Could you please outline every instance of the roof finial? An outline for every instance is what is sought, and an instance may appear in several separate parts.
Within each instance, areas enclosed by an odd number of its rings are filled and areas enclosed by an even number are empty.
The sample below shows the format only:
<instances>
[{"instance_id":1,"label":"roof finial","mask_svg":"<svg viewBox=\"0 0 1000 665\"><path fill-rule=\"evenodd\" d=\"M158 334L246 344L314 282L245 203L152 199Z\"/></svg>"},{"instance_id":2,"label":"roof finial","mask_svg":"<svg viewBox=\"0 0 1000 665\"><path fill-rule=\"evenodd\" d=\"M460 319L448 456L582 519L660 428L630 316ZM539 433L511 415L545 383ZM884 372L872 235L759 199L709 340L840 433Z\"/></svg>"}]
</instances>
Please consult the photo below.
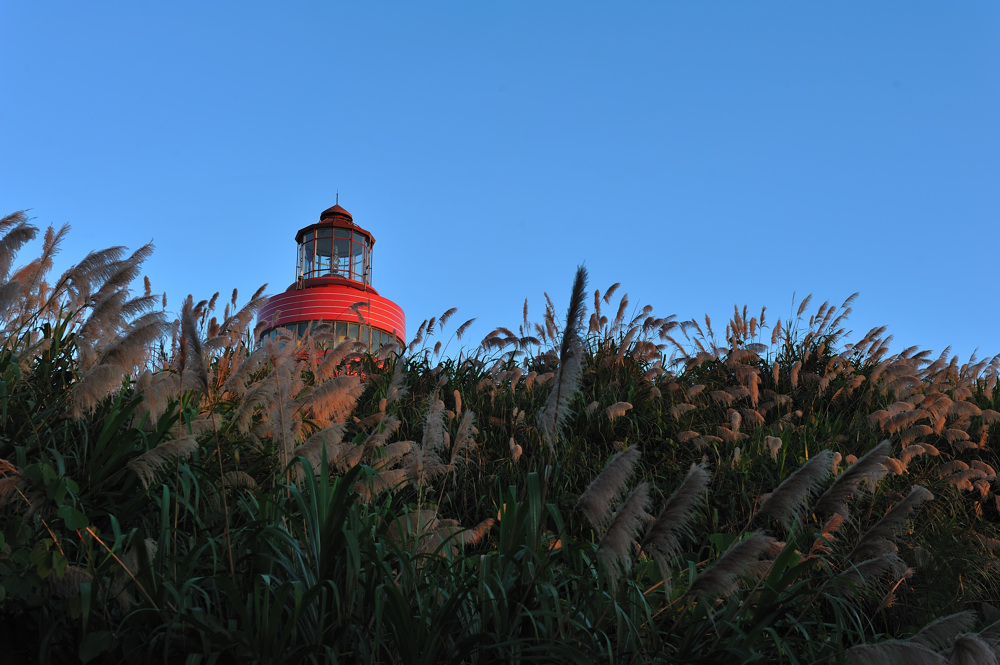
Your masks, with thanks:
<instances>
[{"instance_id":1,"label":"roof finial","mask_svg":"<svg viewBox=\"0 0 1000 665\"><path fill-rule=\"evenodd\" d=\"M335 203L338 205L339 205L339 187L336 192L336 199Z\"/></svg>"}]
</instances>

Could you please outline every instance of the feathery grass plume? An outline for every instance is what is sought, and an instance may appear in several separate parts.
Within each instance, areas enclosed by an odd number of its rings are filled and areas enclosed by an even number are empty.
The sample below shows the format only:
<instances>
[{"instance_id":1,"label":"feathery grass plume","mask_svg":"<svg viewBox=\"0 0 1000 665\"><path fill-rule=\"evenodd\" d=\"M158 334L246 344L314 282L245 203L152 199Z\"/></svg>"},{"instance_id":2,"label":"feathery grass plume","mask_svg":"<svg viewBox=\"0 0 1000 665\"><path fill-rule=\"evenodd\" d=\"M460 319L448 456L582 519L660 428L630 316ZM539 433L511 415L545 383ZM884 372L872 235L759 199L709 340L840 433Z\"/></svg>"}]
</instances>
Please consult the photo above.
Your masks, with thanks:
<instances>
[{"instance_id":1,"label":"feathery grass plume","mask_svg":"<svg viewBox=\"0 0 1000 665\"><path fill-rule=\"evenodd\" d=\"M643 481L632 491L619 508L600 542L597 552L598 558L604 563L613 584L617 579L619 574L627 569L630 555L637 546L637 541L642 528L650 522L647 510L649 506L649 485Z\"/></svg>"},{"instance_id":2,"label":"feathery grass plume","mask_svg":"<svg viewBox=\"0 0 1000 665\"><path fill-rule=\"evenodd\" d=\"M814 542L810 550L811 555L816 553L825 554L829 553L832 549L831 545L836 537L836 533L843 525L846 521L842 515L834 513L830 518L823 526L821 534Z\"/></svg>"},{"instance_id":3,"label":"feathery grass plume","mask_svg":"<svg viewBox=\"0 0 1000 665\"><path fill-rule=\"evenodd\" d=\"M709 435L704 435L696 437L692 441L696 450L700 451L704 447L716 443L722 443L723 441L720 437Z\"/></svg>"},{"instance_id":4,"label":"feathery grass plume","mask_svg":"<svg viewBox=\"0 0 1000 665\"><path fill-rule=\"evenodd\" d=\"M572 396L576 393L583 359L583 349L579 334L579 330L585 311L584 303L587 275L587 270L580 265L576 274L559 352L559 364L552 390L544 407L537 415L537 422L543 438L552 453L554 452L556 439L569 413L569 407Z\"/></svg>"},{"instance_id":5,"label":"feathery grass plume","mask_svg":"<svg viewBox=\"0 0 1000 665\"><path fill-rule=\"evenodd\" d=\"M896 547L894 542L896 534L910 516L914 512L925 502L934 498L932 492L921 486L914 486L906 497L899 501L887 512L885 516L865 533L848 557L853 560L864 559L880 555L886 552L896 552Z\"/></svg>"},{"instance_id":6,"label":"feathery grass plume","mask_svg":"<svg viewBox=\"0 0 1000 665\"><path fill-rule=\"evenodd\" d=\"M884 463L883 463L887 471L893 475L899 476L905 474L907 470L907 465L900 460L892 457L887 457Z\"/></svg>"},{"instance_id":7,"label":"feathery grass plume","mask_svg":"<svg viewBox=\"0 0 1000 665\"><path fill-rule=\"evenodd\" d=\"M765 444L768 449L772 459L776 459L779 452L783 444L781 437L769 436L765 436Z\"/></svg>"},{"instance_id":8,"label":"feathery grass plume","mask_svg":"<svg viewBox=\"0 0 1000 665\"><path fill-rule=\"evenodd\" d=\"M970 470L961 471L945 478L946 482L960 490L973 491L974 487L974 482L985 478L987 474L977 469L968 469Z\"/></svg>"},{"instance_id":9,"label":"feathery grass plume","mask_svg":"<svg viewBox=\"0 0 1000 665\"><path fill-rule=\"evenodd\" d=\"M687 399L691 399L697 395L705 389L706 385L702 384L698 384L691 387L685 392Z\"/></svg>"},{"instance_id":10,"label":"feathery grass plume","mask_svg":"<svg viewBox=\"0 0 1000 665\"><path fill-rule=\"evenodd\" d=\"M679 420L681 416L689 411L693 410L697 408L694 404L683 403L682 404L678 404L672 407L668 410L671 416L675 419Z\"/></svg>"},{"instance_id":11,"label":"feathery grass plume","mask_svg":"<svg viewBox=\"0 0 1000 665\"><path fill-rule=\"evenodd\" d=\"M72 388L72 399L71 416L78 418L95 408L100 401L121 386L124 377L132 375L147 363L152 346L166 331L167 325L162 312L150 312L127 324L121 317L119 312L117 323L105 331L105 338L81 343L79 347L82 375Z\"/></svg>"},{"instance_id":12,"label":"feathery grass plume","mask_svg":"<svg viewBox=\"0 0 1000 665\"><path fill-rule=\"evenodd\" d=\"M979 470L986 474L986 479L990 481L994 480L996 476L996 472L994 468L988 464L980 460L970 460L970 468Z\"/></svg>"},{"instance_id":13,"label":"feathery grass plume","mask_svg":"<svg viewBox=\"0 0 1000 665\"><path fill-rule=\"evenodd\" d=\"M606 304L610 304L610 301L614 294L620 286L620 282L617 282L608 287L603 297L603 302Z\"/></svg>"},{"instance_id":14,"label":"feathery grass plume","mask_svg":"<svg viewBox=\"0 0 1000 665\"><path fill-rule=\"evenodd\" d=\"M252 322L255 314L267 302L267 296L263 294L268 284L264 284L252 295L250 299L243 307L224 317L218 336L205 342L205 348L211 351L217 350L228 344L236 344L242 338ZM232 296L231 305L235 309L238 292L234 288Z\"/></svg>"},{"instance_id":15,"label":"feathery grass plume","mask_svg":"<svg viewBox=\"0 0 1000 665\"><path fill-rule=\"evenodd\" d=\"M427 532L437 527L439 521L435 509L423 509L409 512L394 519L388 526L385 533L389 540L398 546L402 546L409 542L416 542Z\"/></svg>"},{"instance_id":16,"label":"feathery grass plume","mask_svg":"<svg viewBox=\"0 0 1000 665\"><path fill-rule=\"evenodd\" d=\"M346 420L348 415L355 409L357 402L364 390L364 386L356 375L342 375L326 381L317 387L309 394L298 400L299 410L311 412L319 420L327 423L342 422Z\"/></svg>"},{"instance_id":17,"label":"feathery grass plume","mask_svg":"<svg viewBox=\"0 0 1000 665\"><path fill-rule=\"evenodd\" d=\"M356 426L361 427L364 422L374 417L379 418L374 424L374 428L363 442L362 445L366 451L370 451L374 448L380 448L386 446L390 437L402 426L402 422L397 416L385 416L381 413L377 413L372 416L363 420L356 422Z\"/></svg>"},{"instance_id":18,"label":"feathery grass plume","mask_svg":"<svg viewBox=\"0 0 1000 665\"><path fill-rule=\"evenodd\" d=\"M680 552L681 538L692 535L690 526L695 516L694 507L707 491L710 477L705 464L692 465L686 477L668 499L641 542L641 551L647 553L654 558L658 565L668 588L672 561Z\"/></svg>"},{"instance_id":19,"label":"feathery grass plume","mask_svg":"<svg viewBox=\"0 0 1000 665\"><path fill-rule=\"evenodd\" d=\"M608 525L612 517L613 504L616 498L622 494L640 456L640 450L635 446L630 446L619 453L615 454L602 471L588 486L578 499L576 506L586 517L595 530L600 531Z\"/></svg>"},{"instance_id":20,"label":"feathery grass plume","mask_svg":"<svg viewBox=\"0 0 1000 665\"><path fill-rule=\"evenodd\" d=\"M700 436L698 432L691 430L687 430L679 433L676 437L677 441L681 443L685 443Z\"/></svg>"},{"instance_id":21,"label":"feathery grass plume","mask_svg":"<svg viewBox=\"0 0 1000 665\"><path fill-rule=\"evenodd\" d=\"M398 441L380 448L376 456L371 459L369 463L375 469L386 469L400 460L412 451L416 445L414 441L407 441Z\"/></svg>"},{"instance_id":22,"label":"feathery grass plume","mask_svg":"<svg viewBox=\"0 0 1000 665\"><path fill-rule=\"evenodd\" d=\"M891 447L890 441L884 440L854 463L838 477L836 481L820 497L814 506L814 512L819 514L830 513L839 513L846 518L849 514L847 504L848 500L858 493L860 484L864 481L872 483L882 479L886 474L886 468L883 464Z\"/></svg>"},{"instance_id":23,"label":"feathery grass plume","mask_svg":"<svg viewBox=\"0 0 1000 665\"><path fill-rule=\"evenodd\" d=\"M61 572L57 569L47 577L48 585L52 594L58 598L66 599L80 595L80 584L92 582L93 577L87 569L74 565L67 565Z\"/></svg>"},{"instance_id":24,"label":"feathery grass plume","mask_svg":"<svg viewBox=\"0 0 1000 665\"><path fill-rule=\"evenodd\" d=\"M716 390L708 393L711 399L720 404L727 407L731 405L734 400L733 394L723 390Z\"/></svg>"},{"instance_id":25,"label":"feathery grass plume","mask_svg":"<svg viewBox=\"0 0 1000 665\"><path fill-rule=\"evenodd\" d=\"M458 454L464 450L474 449L476 445L473 437L479 432L475 426L475 413L471 411L466 411L461 418L454 442L451 446L451 452L449 464L453 466L458 458Z\"/></svg>"},{"instance_id":26,"label":"feathery grass plume","mask_svg":"<svg viewBox=\"0 0 1000 665\"><path fill-rule=\"evenodd\" d=\"M462 324L456 331L455 335L457 339L461 340L463 336L468 329L476 320L476 318L471 318Z\"/></svg>"},{"instance_id":27,"label":"feathery grass plume","mask_svg":"<svg viewBox=\"0 0 1000 665\"><path fill-rule=\"evenodd\" d=\"M994 410L988 409L983 409L981 413L981 419L985 425L991 425L1000 422L1000 412Z\"/></svg>"},{"instance_id":28,"label":"feathery grass plume","mask_svg":"<svg viewBox=\"0 0 1000 665\"><path fill-rule=\"evenodd\" d=\"M933 429L927 425L916 425L907 429L900 434L899 440L901 447L906 448L914 442L917 438L929 435L933 433Z\"/></svg>"},{"instance_id":29,"label":"feathery grass plume","mask_svg":"<svg viewBox=\"0 0 1000 665\"><path fill-rule=\"evenodd\" d=\"M850 665L948 665L948 659L922 645L899 641L888 641L875 644L863 644L852 647L846 651L847 660Z\"/></svg>"},{"instance_id":30,"label":"feathery grass plume","mask_svg":"<svg viewBox=\"0 0 1000 665\"><path fill-rule=\"evenodd\" d=\"M939 478L943 478L946 476L954 474L963 471L968 471L971 467L966 463L959 460L954 460L954 461L941 465L935 470Z\"/></svg>"},{"instance_id":31,"label":"feathery grass plume","mask_svg":"<svg viewBox=\"0 0 1000 665\"><path fill-rule=\"evenodd\" d=\"M195 307L192 296L188 295L183 304L181 316L181 325L182 339L186 346L187 353L182 355L180 371L193 377L196 388L207 394L209 389L207 370L200 337L195 319L202 313Z\"/></svg>"},{"instance_id":32,"label":"feathery grass plume","mask_svg":"<svg viewBox=\"0 0 1000 665\"><path fill-rule=\"evenodd\" d=\"M799 376L802 366L802 361L796 361L793 365L790 372L790 381L793 388L797 388L799 383Z\"/></svg>"},{"instance_id":33,"label":"feathery grass plume","mask_svg":"<svg viewBox=\"0 0 1000 665\"><path fill-rule=\"evenodd\" d=\"M445 403L437 397L437 388L431 395L423 430L422 448L431 451L442 451L448 447L447 435L444 424L445 410Z\"/></svg>"},{"instance_id":34,"label":"feathery grass plume","mask_svg":"<svg viewBox=\"0 0 1000 665\"><path fill-rule=\"evenodd\" d=\"M520 445L515 443L514 437L511 437L509 443L509 448L511 455L512 461L516 463L520 458L523 453L523 449Z\"/></svg>"},{"instance_id":35,"label":"feathery grass plume","mask_svg":"<svg viewBox=\"0 0 1000 665\"><path fill-rule=\"evenodd\" d=\"M0 317L5 321L11 319L8 315L14 304L21 302L23 296L21 283L16 280L12 280L0 286Z\"/></svg>"},{"instance_id":36,"label":"feathery grass plume","mask_svg":"<svg viewBox=\"0 0 1000 665\"><path fill-rule=\"evenodd\" d=\"M28 218L24 211L19 211L3 217L0 221L0 231L6 232L0 240L0 281L7 280L11 267L19 249L25 244L36 237L38 229L28 223Z\"/></svg>"},{"instance_id":37,"label":"feathery grass plume","mask_svg":"<svg viewBox=\"0 0 1000 665\"><path fill-rule=\"evenodd\" d=\"M606 408L606 413L608 417L612 422L619 417L622 416L634 407L630 402L618 402Z\"/></svg>"},{"instance_id":38,"label":"feathery grass plume","mask_svg":"<svg viewBox=\"0 0 1000 665\"><path fill-rule=\"evenodd\" d=\"M311 468L315 469L319 468L324 446L328 460L331 465L337 463L342 455L341 446L346 428L346 423L338 422L318 430L295 449L295 454L308 460Z\"/></svg>"},{"instance_id":39,"label":"feathery grass plume","mask_svg":"<svg viewBox=\"0 0 1000 665\"><path fill-rule=\"evenodd\" d=\"M992 644L978 635L970 634L956 636L952 648L943 654L948 658L949 665L998 665L1000 661L1000 647L994 640Z\"/></svg>"},{"instance_id":40,"label":"feathery grass plume","mask_svg":"<svg viewBox=\"0 0 1000 665\"><path fill-rule=\"evenodd\" d=\"M775 518L787 529L791 529L809 500L816 491L820 483L830 475L832 468L832 451L822 450L784 480L760 505L759 511Z\"/></svg>"},{"instance_id":41,"label":"feathery grass plume","mask_svg":"<svg viewBox=\"0 0 1000 665\"><path fill-rule=\"evenodd\" d=\"M486 518L474 527L461 529L454 533L454 540L461 545L473 545L479 543L485 535L497 522L495 518Z\"/></svg>"},{"instance_id":42,"label":"feathery grass plume","mask_svg":"<svg viewBox=\"0 0 1000 665\"><path fill-rule=\"evenodd\" d=\"M812 297L812 294L810 294L801 302L797 312L797 316L801 316L811 301Z\"/></svg>"},{"instance_id":43,"label":"feathery grass plume","mask_svg":"<svg viewBox=\"0 0 1000 665\"><path fill-rule=\"evenodd\" d=\"M721 426L716 426L716 433L718 437L727 442L739 442L746 439L748 435L741 433L732 431L731 429Z\"/></svg>"},{"instance_id":44,"label":"feathery grass plume","mask_svg":"<svg viewBox=\"0 0 1000 665\"><path fill-rule=\"evenodd\" d=\"M993 606L984 603L983 608L984 617L986 621L994 621L978 633L980 637L995 641L1000 641L1000 620L996 620L1000 610Z\"/></svg>"},{"instance_id":45,"label":"feathery grass plume","mask_svg":"<svg viewBox=\"0 0 1000 665\"><path fill-rule=\"evenodd\" d=\"M237 470L231 470L223 474L224 482L224 486L233 489L237 489L244 488L250 490L256 490L258 485L256 481L252 476L245 472Z\"/></svg>"},{"instance_id":46,"label":"feathery grass plume","mask_svg":"<svg viewBox=\"0 0 1000 665\"><path fill-rule=\"evenodd\" d=\"M969 632L976 623L976 614L967 610L936 619L922 628L906 641L932 649L937 650L948 648L959 634Z\"/></svg>"},{"instance_id":47,"label":"feathery grass plume","mask_svg":"<svg viewBox=\"0 0 1000 665\"><path fill-rule=\"evenodd\" d=\"M443 463L439 456L435 451L421 447L415 449L403 458L402 462L403 468L407 469L411 481L415 486L419 486L451 471L451 466Z\"/></svg>"},{"instance_id":48,"label":"feathery grass plume","mask_svg":"<svg viewBox=\"0 0 1000 665\"><path fill-rule=\"evenodd\" d=\"M899 558L895 552L885 552L873 558L853 564L828 582L832 593L846 597L852 597L861 589L872 586L874 582L889 575L896 577L903 575L908 569L906 563Z\"/></svg>"},{"instance_id":49,"label":"feathery grass plume","mask_svg":"<svg viewBox=\"0 0 1000 665\"><path fill-rule=\"evenodd\" d=\"M749 409L745 407L740 407L740 414L745 422L752 428L762 427L767 422L757 409Z\"/></svg>"},{"instance_id":50,"label":"feathery grass plume","mask_svg":"<svg viewBox=\"0 0 1000 665\"><path fill-rule=\"evenodd\" d=\"M386 391L386 400L387 406L393 404L404 396L410 391L404 383L406 376L405 362L398 358L394 364L392 377Z\"/></svg>"},{"instance_id":51,"label":"feathery grass plume","mask_svg":"<svg viewBox=\"0 0 1000 665\"><path fill-rule=\"evenodd\" d=\"M400 487L409 480L407 469L400 469L377 470L368 478L357 483L356 488L360 495L367 501L386 492Z\"/></svg>"},{"instance_id":52,"label":"feathery grass plume","mask_svg":"<svg viewBox=\"0 0 1000 665\"><path fill-rule=\"evenodd\" d=\"M127 467L137 474L144 488L148 489L155 479L157 474L164 466L180 458L190 456L192 452L198 448L199 444L193 435L164 442L128 462Z\"/></svg>"},{"instance_id":53,"label":"feathery grass plume","mask_svg":"<svg viewBox=\"0 0 1000 665\"><path fill-rule=\"evenodd\" d=\"M751 534L746 538L732 545L711 565L700 573L689 586L687 593L708 599L728 596L736 589L736 577L744 574L769 549L776 543L775 539L759 531Z\"/></svg>"},{"instance_id":54,"label":"feathery grass plume","mask_svg":"<svg viewBox=\"0 0 1000 665\"><path fill-rule=\"evenodd\" d=\"M257 381L242 395L242 399L237 407L233 417L233 421L239 431L244 434L249 434L254 428L254 417L257 413L258 406L266 408L274 401L276 396L273 381Z\"/></svg>"}]
</instances>

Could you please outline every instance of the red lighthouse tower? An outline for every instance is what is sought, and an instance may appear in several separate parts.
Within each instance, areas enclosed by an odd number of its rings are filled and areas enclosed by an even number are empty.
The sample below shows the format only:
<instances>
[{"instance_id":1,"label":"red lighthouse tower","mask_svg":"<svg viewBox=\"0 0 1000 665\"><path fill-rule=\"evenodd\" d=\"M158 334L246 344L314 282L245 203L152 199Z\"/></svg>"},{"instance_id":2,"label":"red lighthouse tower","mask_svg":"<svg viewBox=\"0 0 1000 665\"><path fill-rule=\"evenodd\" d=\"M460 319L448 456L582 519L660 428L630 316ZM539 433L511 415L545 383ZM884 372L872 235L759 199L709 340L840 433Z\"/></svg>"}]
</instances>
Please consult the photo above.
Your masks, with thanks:
<instances>
[{"instance_id":1,"label":"red lighthouse tower","mask_svg":"<svg viewBox=\"0 0 1000 665\"><path fill-rule=\"evenodd\" d=\"M267 324L264 335L281 327L302 335L311 323L334 323L337 343L349 339L365 343L374 352L387 343L396 343L402 349L405 337L405 315L397 304L381 296L371 287L373 235L354 223L352 215L339 204L339 199L337 204L321 213L319 221L298 231L295 237L298 248L296 274L296 281L283 292L270 298L258 313L258 320Z\"/></svg>"}]
</instances>

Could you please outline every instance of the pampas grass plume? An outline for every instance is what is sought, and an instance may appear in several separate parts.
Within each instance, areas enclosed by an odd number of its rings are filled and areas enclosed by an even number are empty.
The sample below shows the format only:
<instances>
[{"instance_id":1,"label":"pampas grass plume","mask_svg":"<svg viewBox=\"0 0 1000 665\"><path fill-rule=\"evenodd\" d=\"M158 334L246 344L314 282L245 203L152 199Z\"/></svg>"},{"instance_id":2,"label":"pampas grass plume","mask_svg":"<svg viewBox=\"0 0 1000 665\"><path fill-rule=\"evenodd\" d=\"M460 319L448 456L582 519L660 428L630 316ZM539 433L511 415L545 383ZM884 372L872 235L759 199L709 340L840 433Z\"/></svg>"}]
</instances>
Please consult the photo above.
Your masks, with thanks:
<instances>
[{"instance_id":1,"label":"pampas grass plume","mask_svg":"<svg viewBox=\"0 0 1000 665\"><path fill-rule=\"evenodd\" d=\"M765 439L765 443L773 459L776 459L779 452L782 446L782 440L780 437L768 436Z\"/></svg>"},{"instance_id":2,"label":"pampas grass plume","mask_svg":"<svg viewBox=\"0 0 1000 665\"><path fill-rule=\"evenodd\" d=\"M884 477L887 471L883 464L891 447L889 440L884 440L864 456L852 464L817 501L813 510L818 513L838 513L847 517L847 501L856 494L862 481L874 482Z\"/></svg>"},{"instance_id":3,"label":"pampas grass plume","mask_svg":"<svg viewBox=\"0 0 1000 665\"><path fill-rule=\"evenodd\" d=\"M650 554L658 563L665 582L669 587L670 568L672 560L680 553L681 538L691 535L690 525L695 515L694 507L707 491L710 475L703 463L691 467L683 482L667 500L656 519L646 534L641 544L642 551Z\"/></svg>"},{"instance_id":4,"label":"pampas grass plume","mask_svg":"<svg viewBox=\"0 0 1000 665\"><path fill-rule=\"evenodd\" d=\"M606 408L606 413L608 417L612 422L619 417L622 416L634 407L630 402L618 402Z\"/></svg>"},{"instance_id":5,"label":"pampas grass plume","mask_svg":"<svg viewBox=\"0 0 1000 665\"><path fill-rule=\"evenodd\" d=\"M819 484L829 476L832 466L832 451L822 450L782 482L763 502L760 507L761 513L770 515L783 524L787 529L791 528L808 500L816 491Z\"/></svg>"},{"instance_id":6,"label":"pampas grass plume","mask_svg":"<svg viewBox=\"0 0 1000 665\"><path fill-rule=\"evenodd\" d=\"M615 515L598 548L598 557L604 561L612 578L616 580L618 572L626 568L629 556L636 546L640 531L650 521L647 512L649 504L649 488L647 483L641 483L631 492Z\"/></svg>"},{"instance_id":7,"label":"pampas grass plume","mask_svg":"<svg viewBox=\"0 0 1000 665\"><path fill-rule=\"evenodd\" d=\"M735 588L735 578L745 573L752 565L756 563L762 554L774 545L775 539L760 532L754 532L745 539L729 547L716 562L700 573L693 581L688 589L689 594L708 598L727 597Z\"/></svg>"},{"instance_id":8,"label":"pampas grass plume","mask_svg":"<svg viewBox=\"0 0 1000 665\"><path fill-rule=\"evenodd\" d=\"M639 449L635 446L630 446L612 458L601 473L594 479L578 499L576 506L584 514L595 530L601 530L609 524L612 516L612 503L624 491L625 485L629 479L640 456Z\"/></svg>"},{"instance_id":9,"label":"pampas grass plume","mask_svg":"<svg viewBox=\"0 0 1000 665\"><path fill-rule=\"evenodd\" d=\"M188 457L199 445L194 436L187 436L162 443L130 461L126 466L137 474L144 488L148 488L155 479L157 472L169 463L181 457Z\"/></svg>"}]
</instances>

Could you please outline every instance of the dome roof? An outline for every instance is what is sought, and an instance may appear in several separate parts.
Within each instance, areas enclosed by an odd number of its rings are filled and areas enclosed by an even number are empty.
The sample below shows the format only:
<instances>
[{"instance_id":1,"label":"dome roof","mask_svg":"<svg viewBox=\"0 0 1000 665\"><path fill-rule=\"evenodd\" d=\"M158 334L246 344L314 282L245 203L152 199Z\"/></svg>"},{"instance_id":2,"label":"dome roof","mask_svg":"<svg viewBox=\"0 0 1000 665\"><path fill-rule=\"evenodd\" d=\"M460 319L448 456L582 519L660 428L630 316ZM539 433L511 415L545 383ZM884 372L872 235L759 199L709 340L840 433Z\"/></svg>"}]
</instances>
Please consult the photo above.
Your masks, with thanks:
<instances>
[{"instance_id":1,"label":"dome roof","mask_svg":"<svg viewBox=\"0 0 1000 665\"><path fill-rule=\"evenodd\" d=\"M338 203L331 207L323 211L320 215L320 221L335 217L343 217L348 220L353 221L352 215Z\"/></svg>"}]
</instances>

